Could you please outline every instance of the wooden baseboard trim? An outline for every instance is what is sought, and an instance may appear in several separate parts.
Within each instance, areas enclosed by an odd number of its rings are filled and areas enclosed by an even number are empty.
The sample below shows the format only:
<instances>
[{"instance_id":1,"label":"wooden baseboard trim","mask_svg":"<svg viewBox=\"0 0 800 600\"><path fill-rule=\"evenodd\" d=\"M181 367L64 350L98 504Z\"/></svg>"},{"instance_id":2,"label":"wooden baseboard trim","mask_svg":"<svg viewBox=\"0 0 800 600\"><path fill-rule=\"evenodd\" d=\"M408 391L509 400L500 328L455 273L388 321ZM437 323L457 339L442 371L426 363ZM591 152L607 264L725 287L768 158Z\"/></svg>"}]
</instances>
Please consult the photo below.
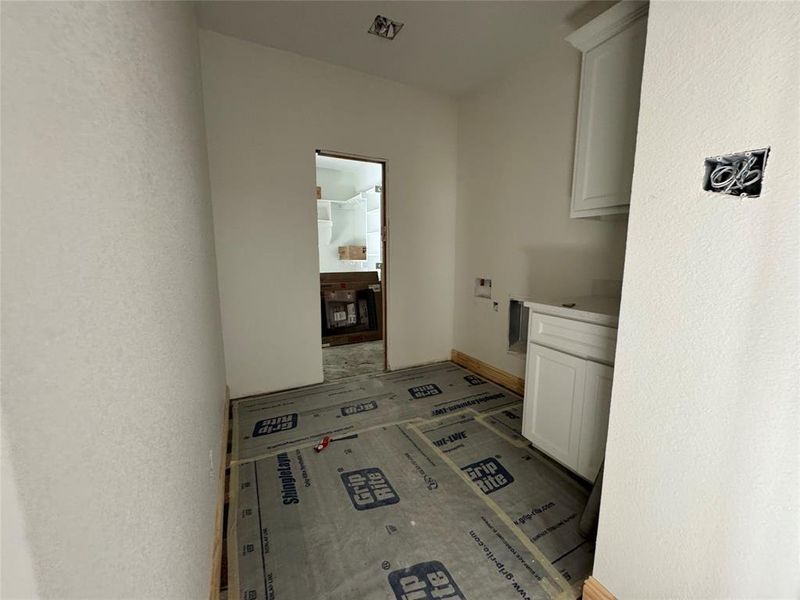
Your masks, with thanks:
<instances>
[{"instance_id":1,"label":"wooden baseboard trim","mask_svg":"<svg viewBox=\"0 0 800 600\"><path fill-rule=\"evenodd\" d=\"M487 379L516 393L522 397L524 394L524 379L513 375L480 360L458 351L454 349L451 354L451 361L480 375Z\"/></svg>"},{"instance_id":2,"label":"wooden baseboard trim","mask_svg":"<svg viewBox=\"0 0 800 600\"><path fill-rule=\"evenodd\" d=\"M617 600L615 596L610 592L600 583L597 580L590 576L584 583L583 592L583 600Z\"/></svg>"},{"instance_id":3,"label":"wooden baseboard trim","mask_svg":"<svg viewBox=\"0 0 800 600\"><path fill-rule=\"evenodd\" d=\"M220 455L220 462L218 475L215 526L212 554L212 564L209 595L209 600L219 600L221 579L224 507L226 500L226 472L229 465L227 451L230 422L230 410L231 406L230 389L226 386Z\"/></svg>"}]
</instances>

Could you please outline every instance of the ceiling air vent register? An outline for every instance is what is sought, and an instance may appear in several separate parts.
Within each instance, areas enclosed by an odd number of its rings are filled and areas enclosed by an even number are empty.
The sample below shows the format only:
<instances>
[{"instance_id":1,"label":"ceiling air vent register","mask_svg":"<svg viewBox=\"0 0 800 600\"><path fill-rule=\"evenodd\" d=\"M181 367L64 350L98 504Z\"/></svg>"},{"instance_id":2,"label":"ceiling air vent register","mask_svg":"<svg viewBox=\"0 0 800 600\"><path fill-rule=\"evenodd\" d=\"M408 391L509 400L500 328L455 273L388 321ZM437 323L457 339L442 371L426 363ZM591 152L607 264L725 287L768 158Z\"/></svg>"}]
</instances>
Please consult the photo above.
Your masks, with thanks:
<instances>
[{"instance_id":1,"label":"ceiling air vent register","mask_svg":"<svg viewBox=\"0 0 800 600\"><path fill-rule=\"evenodd\" d=\"M404 24L380 15L375 17L375 18L368 32L369 33L388 40L393 40L399 31L403 28Z\"/></svg>"}]
</instances>

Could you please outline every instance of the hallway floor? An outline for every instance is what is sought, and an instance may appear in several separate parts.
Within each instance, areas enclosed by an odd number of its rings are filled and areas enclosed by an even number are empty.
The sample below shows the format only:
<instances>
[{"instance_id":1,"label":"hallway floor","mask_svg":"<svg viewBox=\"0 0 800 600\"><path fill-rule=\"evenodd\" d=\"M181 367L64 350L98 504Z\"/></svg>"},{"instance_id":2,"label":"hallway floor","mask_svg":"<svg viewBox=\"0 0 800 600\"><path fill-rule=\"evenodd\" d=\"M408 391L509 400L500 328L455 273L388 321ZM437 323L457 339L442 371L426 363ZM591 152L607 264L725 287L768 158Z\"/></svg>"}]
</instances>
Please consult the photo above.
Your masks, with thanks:
<instances>
[{"instance_id":1,"label":"hallway floor","mask_svg":"<svg viewBox=\"0 0 800 600\"><path fill-rule=\"evenodd\" d=\"M265 599L435 597L460 598L578 598L582 581L591 573L595 545L580 534L577 525L588 495L588 487L528 445L520 433L522 403L519 397L449 362L400 371L371 375L235 402L231 474L231 521L228 528L229 584L237 597ZM313 447L325 436L332 436L328 446L319 452Z\"/></svg>"},{"instance_id":2,"label":"hallway floor","mask_svg":"<svg viewBox=\"0 0 800 600\"><path fill-rule=\"evenodd\" d=\"M324 378L325 382L337 380L356 375L383 372L384 368L384 340L336 346L324 347L322 351Z\"/></svg>"}]
</instances>

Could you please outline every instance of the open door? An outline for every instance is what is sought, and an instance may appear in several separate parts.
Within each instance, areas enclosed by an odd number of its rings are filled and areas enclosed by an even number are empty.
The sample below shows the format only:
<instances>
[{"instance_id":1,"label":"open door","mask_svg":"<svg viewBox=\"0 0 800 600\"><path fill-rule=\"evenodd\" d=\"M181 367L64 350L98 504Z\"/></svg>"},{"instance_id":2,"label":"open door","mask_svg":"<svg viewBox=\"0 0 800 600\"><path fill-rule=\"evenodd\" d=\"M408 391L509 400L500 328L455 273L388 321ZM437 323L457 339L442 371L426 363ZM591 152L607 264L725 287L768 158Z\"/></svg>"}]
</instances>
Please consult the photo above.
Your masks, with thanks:
<instances>
[{"instance_id":1,"label":"open door","mask_svg":"<svg viewBox=\"0 0 800 600\"><path fill-rule=\"evenodd\" d=\"M320 282L321 342L323 349L323 368L326 381L387 370L386 302L387 240L385 161L318 149L316 156L316 192Z\"/></svg>"}]
</instances>

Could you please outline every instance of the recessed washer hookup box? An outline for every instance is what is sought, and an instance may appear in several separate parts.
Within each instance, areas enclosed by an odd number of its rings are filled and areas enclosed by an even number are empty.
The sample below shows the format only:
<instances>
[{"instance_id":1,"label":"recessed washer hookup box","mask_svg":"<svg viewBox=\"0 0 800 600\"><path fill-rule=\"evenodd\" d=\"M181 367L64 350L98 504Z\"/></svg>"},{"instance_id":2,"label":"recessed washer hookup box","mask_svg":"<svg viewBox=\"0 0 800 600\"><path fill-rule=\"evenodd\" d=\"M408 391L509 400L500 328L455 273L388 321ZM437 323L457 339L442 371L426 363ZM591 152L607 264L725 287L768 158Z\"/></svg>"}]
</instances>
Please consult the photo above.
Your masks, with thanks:
<instances>
[{"instance_id":1,"label":"recessed washer hookup box","mask_svg":"<svg viewBox=\"0 0 800 600\"><path fill-rule=\"evenodd\" d=\"M743 197L753 198L761 195L764 173L770 148L765 148L706 158L704 162L705 171L703 181L703 190Z\"/></svg>"}]
</instances>

